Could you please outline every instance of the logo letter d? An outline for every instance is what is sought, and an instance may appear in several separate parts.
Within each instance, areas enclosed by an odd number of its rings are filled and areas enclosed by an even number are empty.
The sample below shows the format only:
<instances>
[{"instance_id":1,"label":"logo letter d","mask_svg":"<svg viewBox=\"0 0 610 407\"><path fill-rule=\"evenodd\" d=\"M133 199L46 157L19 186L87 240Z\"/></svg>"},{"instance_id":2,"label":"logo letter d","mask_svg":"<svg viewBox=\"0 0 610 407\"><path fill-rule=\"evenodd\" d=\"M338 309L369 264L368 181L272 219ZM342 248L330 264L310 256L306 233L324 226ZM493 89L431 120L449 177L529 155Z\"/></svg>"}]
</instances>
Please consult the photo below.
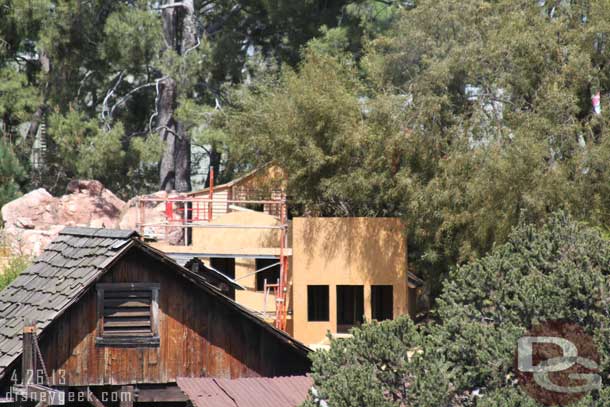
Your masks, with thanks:
<instances>
[{"instance_id":1,"label":"logo letter d","mask_svg":"<svg viewBox=\"0 0 610 407\"><path fill-rule=\"evenodd\" d=\"M540 373L544 373L564 371L574 365L578 356L578 352L576 346L570 341L564 338L543 336L529 336L518 339L518 369L523 372ZM563 354L561 357L550 359L555 363L542 363L536 366L533 365L533 343L547 343L556 345L561 348Z\"/></svg>"}]
</instances>

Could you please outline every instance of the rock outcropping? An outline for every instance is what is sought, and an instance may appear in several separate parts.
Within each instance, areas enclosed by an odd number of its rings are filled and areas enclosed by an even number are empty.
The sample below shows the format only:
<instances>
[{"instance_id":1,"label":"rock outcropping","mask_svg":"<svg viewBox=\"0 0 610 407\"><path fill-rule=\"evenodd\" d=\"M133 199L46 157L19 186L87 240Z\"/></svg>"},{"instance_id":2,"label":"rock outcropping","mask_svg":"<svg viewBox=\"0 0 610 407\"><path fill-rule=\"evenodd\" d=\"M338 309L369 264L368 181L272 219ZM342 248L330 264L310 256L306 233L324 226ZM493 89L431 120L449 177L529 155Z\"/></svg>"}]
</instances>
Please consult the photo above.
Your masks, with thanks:
<instances>
[{"instance_id":1,"label":"rock outcropping","mask_svg":"<svg viewBox=\"0 0 610 407\"><path fill-rule=\"evenodd\" d=\"M40 254L48 244L65 226L107 227L114 228L120 223L121 214L126 204L98 181L92 180L74 180L67 185L67 194L60 197L54 197L43 188L34 190L15 200L8 203L1 209L2 219L4 223L4 232L13 254L20 254L36 256Z\"/></svg>"},{"instance_id":2,"label":"rock outcropping","mask_svg":"<svg viewBox=\"0 0 610 407\"><path fill-rule=\"evenodd\" d=\"M64 227L73 226L126 229L136 230L138 222L142 221L139 217L143 218L145 225L143 229L144 236L151 237L166 241L170 244L182 244L184 235L184 228L176 226L164 226L167 208L164 199L169 198L180 198L184 195L161 191L149 195L134 197L126 203L120 199L96 180L72 180L67 187L67 194L60 197L53 197L49 192L42 188L34 190L7 204L0 210L4 224L4 233L12 254L34 256L39 255ZM173 212L174 219L179 225L183 215L183 205L175 204ZM138 198L143 198L138 206Z\"/></svg>"}]
</instances>

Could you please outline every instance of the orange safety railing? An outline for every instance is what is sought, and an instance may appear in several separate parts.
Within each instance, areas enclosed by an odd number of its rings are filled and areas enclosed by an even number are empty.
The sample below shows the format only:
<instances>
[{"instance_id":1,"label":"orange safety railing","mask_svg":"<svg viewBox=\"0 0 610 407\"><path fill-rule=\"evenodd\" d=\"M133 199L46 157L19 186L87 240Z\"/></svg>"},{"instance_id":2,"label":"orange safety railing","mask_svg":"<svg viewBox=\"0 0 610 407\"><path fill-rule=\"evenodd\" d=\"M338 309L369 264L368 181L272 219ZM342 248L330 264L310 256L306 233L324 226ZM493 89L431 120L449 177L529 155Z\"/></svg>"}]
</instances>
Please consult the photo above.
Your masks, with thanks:
<instances>
[{"instance_id":1,"label":"orange safety railing","mask_svg":"<svg viewBox=\"0 0 610 407\"><path fill-rule=\"evenodd\" d=\"M214 173L211 169L210 179L209 197L192 197L188 196L166 197L138 197L136 204L138 209L137 214L136 226L142 236L168 241L170 233L176 230L182 230L184 244L188 245L189 232L194 228L223 228L246 229L280 229L279 246L280 277L277 284L266 284L268 289L275 292L276 301L274 327L286 331L287 307L288 265L287 249L288 245L288 226L286 198L283 192L274 199L259 200L245 199L218 199L214 197ZM247 205L261 205L270 213L279 214L280 225L251 225L211 223L215 216L233 211L250 210ZM153 220L147 220L147 208L156 212ZM164 210L159 218L158 205L163 205Z\"/></svg>"}]
</instances>

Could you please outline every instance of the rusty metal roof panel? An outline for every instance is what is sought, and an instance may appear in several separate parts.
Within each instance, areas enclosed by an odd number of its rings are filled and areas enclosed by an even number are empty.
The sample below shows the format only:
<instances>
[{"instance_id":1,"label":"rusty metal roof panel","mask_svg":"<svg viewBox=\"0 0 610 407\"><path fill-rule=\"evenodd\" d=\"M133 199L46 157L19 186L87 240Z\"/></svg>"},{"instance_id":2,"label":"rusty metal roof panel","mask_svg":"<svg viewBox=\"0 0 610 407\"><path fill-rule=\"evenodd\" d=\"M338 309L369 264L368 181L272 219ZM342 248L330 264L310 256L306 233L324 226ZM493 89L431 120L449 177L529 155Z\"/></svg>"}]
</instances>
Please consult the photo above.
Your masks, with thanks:
<instances>
[{"instance_id":1,"label":"rusty metal roof panel","mask_svg":"<svg viewBox=\"0 0 610 407\"><path fill-rule=\"evenodd\" d=\"M195 407L257 407L261 406L276 407L293 407L302 404L306 399L313 382L309 376L284 376L286 377L262 378L264 377L252 378L226 379L204 378L178 378L177 382L179 387L191 401Z\"/></svg>"}]
</instances>

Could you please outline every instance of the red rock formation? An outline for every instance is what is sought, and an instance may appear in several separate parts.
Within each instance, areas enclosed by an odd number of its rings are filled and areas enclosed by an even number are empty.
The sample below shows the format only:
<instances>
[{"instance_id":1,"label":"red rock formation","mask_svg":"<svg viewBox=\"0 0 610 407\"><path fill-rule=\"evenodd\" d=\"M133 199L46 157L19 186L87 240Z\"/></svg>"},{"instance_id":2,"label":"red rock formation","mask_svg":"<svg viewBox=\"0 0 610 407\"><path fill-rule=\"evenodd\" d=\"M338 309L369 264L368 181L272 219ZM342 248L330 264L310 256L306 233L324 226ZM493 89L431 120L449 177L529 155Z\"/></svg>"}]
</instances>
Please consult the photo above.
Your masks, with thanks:
<instances>
[{"instance_id":1,"label":"red rock formation","mask_svg":"<svg viewBox=\"0 0 610 407\"><path fill-rule=\"evenodd\" d=\"M67 187L67 194L60 197L54 197L43 188L34 190L2 207L1 212L4 225L4 232L14 254L37 256L58 234L65 226L78 226L127 229L137 230L138 217L142 214L136 204L139 197L133 198L126 203L117 197L97 180L72 180ZM143 197L158 200L143 203L143 212L145 223L149 225L143 228L143 236L153 236L167 241L171 244L179 244L183 242L184 228L159 226L165 222L166 205L163 200L168 197L175 198L183 195L161 191ZM177 204L174 216L178 224L182 214Z\"/></svg>"},{"instance_id":2,"label":"red rock formation","mask_svg":"<svg viewBox=\"0 0 610 407\"><path fill-rule=\"evenodd\" d=\"M37 256L57 234L66 226L113 227L119 223L121 212L126 204L98 181L92 180L73 180L67 187L68 194L60 197L54 197L43 188L32 191L2 207L1 213L4 224L4 231L11 246L12 253Z\"/></svg>"}]
</instances>

